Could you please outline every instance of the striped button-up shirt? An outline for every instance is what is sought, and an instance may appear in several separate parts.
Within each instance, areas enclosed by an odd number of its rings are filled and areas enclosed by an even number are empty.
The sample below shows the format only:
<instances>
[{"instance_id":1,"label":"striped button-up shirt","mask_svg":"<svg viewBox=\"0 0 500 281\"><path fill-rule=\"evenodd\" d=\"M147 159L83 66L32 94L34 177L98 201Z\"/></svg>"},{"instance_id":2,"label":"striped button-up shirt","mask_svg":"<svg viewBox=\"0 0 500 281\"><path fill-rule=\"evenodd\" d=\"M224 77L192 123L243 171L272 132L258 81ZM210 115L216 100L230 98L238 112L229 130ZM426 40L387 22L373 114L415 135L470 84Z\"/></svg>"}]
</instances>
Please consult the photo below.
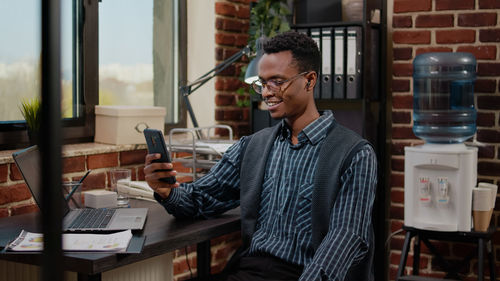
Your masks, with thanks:
<instances>
[{"instance_id":1,"label":"striped button-up shirt","mask_svg":"<svg viewBox=\"0 0 500 281\"><path fill-rule=\"evenodd\" d=\"M321 116L306 127L298 134L298 143L294 145L291 141L291 132L284 121L280 133L275 140L267 161L263 183L257 223L250 247L250 254L270 254L288 262L304 266L304 271L300 280L321 280L322 275L329 276L331 280L343 280L350 266L362 258L367 251L368 242L371 237L371 212L374 198L376 182L376 158L371 146L366 145L354 156L349 166L341 177L341 188L331 213L329 231L315 253L312 243L311 208L313 185L319 152L333 118L331 111L327 111ZM178 188L173 190L167 200L163 204L168 212L178 217L209 217L239 206L239 181L240 153L246 138L242 139L232 146L206 176L193 183L183 184Z\"/></svg>"}]
</instances>

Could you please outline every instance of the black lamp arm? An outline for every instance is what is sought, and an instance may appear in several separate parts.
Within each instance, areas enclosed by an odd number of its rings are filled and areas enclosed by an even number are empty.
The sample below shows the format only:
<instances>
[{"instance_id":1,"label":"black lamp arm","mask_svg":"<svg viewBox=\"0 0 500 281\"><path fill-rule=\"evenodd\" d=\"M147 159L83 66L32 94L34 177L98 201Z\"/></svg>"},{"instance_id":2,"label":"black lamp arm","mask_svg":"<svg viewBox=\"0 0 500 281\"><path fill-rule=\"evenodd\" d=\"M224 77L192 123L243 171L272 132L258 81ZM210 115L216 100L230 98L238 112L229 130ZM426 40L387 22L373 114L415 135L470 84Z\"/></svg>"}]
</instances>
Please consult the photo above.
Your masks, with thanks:
<instances>
[{"instance_id":1,"label":"black lamp arm","mask_svg":"<svg viewBox=\"0 0 500 281\"><path fill-rule=\"evenodd\" d=\"M225 69L230 65L235 62L239 59L244 55L249 55L251 51L250 46L248 45L224 61L208 72L201 76L193 82L186 85L180 87L181 94L184 96L187 96L191 94L210 80ZM193 86L197 86L194 89Z\"/></svg>"},{"instance_id":2,"label":"black lamp arm","mask_svg":"<svg viewBox=\"0 0 500 281\"><path fill-rule=\"evenodd\" d=\"M244 55L249 55L251 51L249 44L242 49L238 52L234 54L230 57L205 74L200 77L193 82L179 87L180 93L184 98L188 112L192 121L194 127L199 127L198 123L188 97L191 94L206 83L213 78L219 73L225 69L230 65L239 59ZM202 138L202 136L198 134L198 138Z\"/></svg>"}]
</instances>

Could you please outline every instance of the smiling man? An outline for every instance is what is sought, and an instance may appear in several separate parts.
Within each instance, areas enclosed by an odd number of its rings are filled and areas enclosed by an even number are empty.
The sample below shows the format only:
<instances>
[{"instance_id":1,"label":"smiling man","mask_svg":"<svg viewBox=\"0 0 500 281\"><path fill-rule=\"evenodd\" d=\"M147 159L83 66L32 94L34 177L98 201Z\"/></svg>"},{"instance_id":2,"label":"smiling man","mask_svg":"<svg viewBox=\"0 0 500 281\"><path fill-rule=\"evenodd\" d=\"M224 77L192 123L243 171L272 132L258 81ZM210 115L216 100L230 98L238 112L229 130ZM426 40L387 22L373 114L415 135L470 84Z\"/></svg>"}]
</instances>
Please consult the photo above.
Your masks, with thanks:
<instances>
[{"instance_id":1,"label":"smiling man","mask_svg":"<svg viewBox=\"0 0 500 281\"><path fill-rule=\"evenodd\" d=\"M259 65L259 79L252 84L253 89L260 94L268 106L271 117L283 120L276 126L262 130L250 136L242 138L225 153L223 157L206 176L192 183L168 185L158 179L175 175L176 171L157 171L163 169L172 169L171 163L151 163L160 156L152 154L146 156L145 174L147 182L155 191L155 197L167 211L177 217L211 217L241 205L242 235L243 245L230 262L219 280L355 280L372 281L373 236L371 215L375 192L377 167L375 154L370 144L359 136L337 123L331 111L318 112L313 96L313 90L317 81L320 58L318 48L312 39L301 33L287 32L273 37L264 44L264 54Z\"/></svg>"}]
</instances>

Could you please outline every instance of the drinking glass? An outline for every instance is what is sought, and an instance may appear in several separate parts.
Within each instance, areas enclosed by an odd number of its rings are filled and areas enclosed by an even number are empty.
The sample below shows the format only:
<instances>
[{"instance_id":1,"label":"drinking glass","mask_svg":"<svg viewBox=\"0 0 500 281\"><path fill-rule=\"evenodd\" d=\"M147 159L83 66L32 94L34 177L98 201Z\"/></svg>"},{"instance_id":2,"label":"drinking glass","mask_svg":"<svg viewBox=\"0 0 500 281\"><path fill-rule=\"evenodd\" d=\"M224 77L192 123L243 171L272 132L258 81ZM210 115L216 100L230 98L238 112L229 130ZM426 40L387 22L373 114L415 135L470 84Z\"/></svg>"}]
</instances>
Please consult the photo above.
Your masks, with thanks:
<instances>
[{"instance_id":1,"label":"drinking glass","mask_svg":"<svg viewBox=\"0 0 500 281\"><path fill-rule=\"evenodd\" d=\"M128 169L115 169L110 172L111 180L111 191L117 192L117 207L127 207L129 203L128 195L123 190L130 185L131 177L131 171Z\"/></svg>"}]
</instances>

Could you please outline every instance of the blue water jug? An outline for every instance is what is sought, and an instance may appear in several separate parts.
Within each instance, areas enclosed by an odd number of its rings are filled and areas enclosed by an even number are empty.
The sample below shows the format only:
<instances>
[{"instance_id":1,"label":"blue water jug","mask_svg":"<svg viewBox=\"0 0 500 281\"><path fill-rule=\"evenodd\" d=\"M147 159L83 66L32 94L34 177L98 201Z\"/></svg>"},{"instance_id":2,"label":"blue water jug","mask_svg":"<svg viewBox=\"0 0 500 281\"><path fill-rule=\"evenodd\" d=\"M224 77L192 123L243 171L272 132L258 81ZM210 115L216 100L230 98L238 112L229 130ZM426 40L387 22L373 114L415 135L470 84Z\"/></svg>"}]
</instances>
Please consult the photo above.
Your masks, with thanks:
<instances>
[{"instance_id":1,"label":"blue water jug","mask_svg":"<svg viewBox=\"0 0 500 281\"><path fill-rule=\"evenodd\" d=\"M476 59L471 53L426 53L417 56L413 63L413 131L415 135L429 143L460 143L472 137L476 131L476 111L474 107L474 84L476 76Z\"/></svg>"}]
</instances>

